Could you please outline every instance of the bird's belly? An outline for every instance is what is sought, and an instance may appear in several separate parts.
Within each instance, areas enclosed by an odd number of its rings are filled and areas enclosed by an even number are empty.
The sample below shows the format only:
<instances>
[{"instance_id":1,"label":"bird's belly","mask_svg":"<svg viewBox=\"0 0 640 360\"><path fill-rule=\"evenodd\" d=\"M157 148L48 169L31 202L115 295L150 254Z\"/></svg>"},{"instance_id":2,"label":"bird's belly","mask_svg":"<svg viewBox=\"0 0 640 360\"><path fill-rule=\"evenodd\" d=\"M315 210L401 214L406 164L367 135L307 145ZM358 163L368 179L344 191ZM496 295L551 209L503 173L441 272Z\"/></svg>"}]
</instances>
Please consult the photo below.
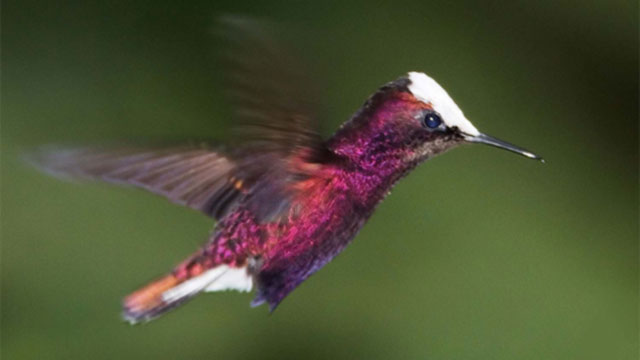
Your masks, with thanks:
<instances>
[{"instance_id":1,"label":"bird's belly","mask_svg":"<svg viewBox=\"0 0 640 360\"><path fill-rule=\"evenodd\" d=\"M350 201L339 194L334 194L335 196L325 201L316 201L313 205L297 210L298 216L285 224L274 224L269 227L263 265L259 275L260 290L256 298L256 305L267 300L273 309L283 298L299 284L334 258L355 236L365 223L369 215L360 212Z\"/></svg>"}]
</instances>

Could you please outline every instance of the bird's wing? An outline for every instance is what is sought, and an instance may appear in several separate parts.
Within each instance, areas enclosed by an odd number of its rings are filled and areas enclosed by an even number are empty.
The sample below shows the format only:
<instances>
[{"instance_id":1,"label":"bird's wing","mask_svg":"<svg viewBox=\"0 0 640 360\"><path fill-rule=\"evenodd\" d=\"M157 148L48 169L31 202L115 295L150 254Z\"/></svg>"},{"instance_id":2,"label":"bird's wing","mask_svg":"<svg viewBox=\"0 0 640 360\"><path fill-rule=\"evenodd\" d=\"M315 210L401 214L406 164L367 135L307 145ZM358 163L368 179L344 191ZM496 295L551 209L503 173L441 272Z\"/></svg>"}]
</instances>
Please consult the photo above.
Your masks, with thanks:
<instances>
[{"instance_id":1,"label":"bird's wing","mask_svg":"<svg viewBox=\"0 0 640 360\"><path fill-rule=\"evenodd\" d=\"M318 126L317 117L314 110L317 96L313 82L295 59L275 39L268 24L247 18L226 16L220 20L220 34L227 43L227 48L223 60L228 70L227 92L233 104L236 123L234 131L239 141L262 153L269 152L283 159L293 154L304 154L312 156L322 151L322 139L317 130Z\"/></svg>"},{"instance_id":2,"label":"bird's wing","mask_svg":"<svg viewBox=\"0 0 640 360\"><path fill-rule=\"evenodd\" d=\"M36 153L31 159L41 169L62 177L97 179L115 183L133 185L164 196L174 202L197 209L219 220L238 202L243 201L261 221L270 219L286 210L292 195L291 184L304 177L301 164L316 161L323 148L322 141L315 129L314 117L309 109L304 81L298 68L267 33L267 28L257 21L228 17L221 20L222 35L229 43L228 62L232 70L228 88L235 105L236 122L235 133L239 135L232 152L225 153L216 148L189 146L157 148L132 147L50 148Z\"/></svg>"},{"instance_id":3,"label":"bird's wing","mask_svg":"<svg viewBox=\"0 0 640 360\"><path fill-rule=\"evenodd\" d=\"M31 155L28 159L37 167L55 176L63 178L100 180L139 187L164 196L173 202L200 210L217 218L241 193L238 181L234 176L238 169L235 163L224 154L204 146L184 146L160 148L151 147L147 148L114 146L112 147L88 147L62 148L48 147Z\"/></svg>"}]
</instances>

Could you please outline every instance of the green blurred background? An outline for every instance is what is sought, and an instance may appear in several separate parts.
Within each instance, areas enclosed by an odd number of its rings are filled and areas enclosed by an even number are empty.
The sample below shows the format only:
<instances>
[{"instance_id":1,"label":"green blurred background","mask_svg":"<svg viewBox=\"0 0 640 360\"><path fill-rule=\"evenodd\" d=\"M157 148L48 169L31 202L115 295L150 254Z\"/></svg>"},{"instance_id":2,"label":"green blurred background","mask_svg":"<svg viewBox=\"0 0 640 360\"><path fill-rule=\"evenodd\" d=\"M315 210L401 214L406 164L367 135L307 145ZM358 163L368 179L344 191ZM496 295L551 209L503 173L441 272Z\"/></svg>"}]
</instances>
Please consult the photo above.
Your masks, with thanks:
<instances>
[{"instance_id":1,"label":"green blurred background","mask_svg":"<svg viewBox=\"0 0 640 360\"><path fill-rule=\"evenodd\" d=\"M60 2L15 0L3 2L2 15L1 231L2 239L2 359L134 358L301 359L339 358L390 359L637 359L638 347L638 1L358 1L265 2L261 1L219 1L179 2L149 1ZM265 307L249 309L250 295L233 293L203 295L183 308L147 325L133 327L119 320L120 297L167 270L204 242L212 225L207 218L140 191L99 184L74 185L43 176L21 163L19 153L41 144L132 139L225 138L229 109L221 97L222 71L215 64L216 43L209 33L216 15L237 13L274 19L297 50L311 60L316 77L323 79L324 133L328 135L380 85L410 70L424 71L440 81L479 129L541 153L548 161L542 164L491 148L469 145L428 162L402 181L347 250L288 297L272 316Z\"/></svg>"}]
</instances>

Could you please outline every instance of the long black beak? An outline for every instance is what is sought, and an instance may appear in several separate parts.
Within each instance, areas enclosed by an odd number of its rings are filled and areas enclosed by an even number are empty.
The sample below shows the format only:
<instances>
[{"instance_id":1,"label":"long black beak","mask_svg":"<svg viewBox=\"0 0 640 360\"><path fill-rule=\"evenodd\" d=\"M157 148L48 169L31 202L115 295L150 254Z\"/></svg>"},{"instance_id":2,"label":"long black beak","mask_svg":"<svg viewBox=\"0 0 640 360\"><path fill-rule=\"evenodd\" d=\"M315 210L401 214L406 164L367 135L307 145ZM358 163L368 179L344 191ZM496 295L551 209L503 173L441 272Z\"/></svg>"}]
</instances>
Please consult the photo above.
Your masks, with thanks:
<instances>
[{"instance_id":1,"label":"long black beak","mask_svg":"<svg viewBox=\"0 0 640 360\"><path fill-rule=\"evenodd\" d=\"M529 151L509 143L487 135L481 133L474 136L465 135L465 139L470 142L485 144L489 145L503 149L519 154L526 157L544 162L543 158Z\"/></svg>"}]
</instances>

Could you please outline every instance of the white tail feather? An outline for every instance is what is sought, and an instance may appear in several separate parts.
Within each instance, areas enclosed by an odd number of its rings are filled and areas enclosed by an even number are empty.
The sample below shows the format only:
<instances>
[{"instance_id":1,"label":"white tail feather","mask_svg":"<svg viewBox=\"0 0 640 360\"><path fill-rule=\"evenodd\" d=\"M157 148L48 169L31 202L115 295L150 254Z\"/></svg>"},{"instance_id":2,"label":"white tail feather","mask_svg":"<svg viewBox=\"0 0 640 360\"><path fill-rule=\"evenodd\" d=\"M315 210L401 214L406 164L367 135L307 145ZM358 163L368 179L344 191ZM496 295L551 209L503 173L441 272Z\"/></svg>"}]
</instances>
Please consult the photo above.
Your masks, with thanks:
<instances>
[{"instance_id":1,"label":"white tail feather","mask_svg":"<svg viewBox=\"0 0 640 360\"><path fill-rule=\"evenodd\" d=\"M253 286L253 280L252 276L248 274L246 267L241 268L229 268L219 277L204 290L210 292L229 290L236 290L242 292L250 292Z\"/></svg>"},{"instance_id":2,"label":"white tail feather","mask_svg":"<svg viewBox=\"0 0 640 360\"><path fill-rule=\"evenodd\" d=\"M252 289L253 281L252 277L248 273L246 267L238 268L233 268L226 265L220 265L186 281L162 293L162 298L164 302L171 303L183 298L192 296L202 291L212 292L226 290L250 291Z\"/></svg>"}]
</instances>

